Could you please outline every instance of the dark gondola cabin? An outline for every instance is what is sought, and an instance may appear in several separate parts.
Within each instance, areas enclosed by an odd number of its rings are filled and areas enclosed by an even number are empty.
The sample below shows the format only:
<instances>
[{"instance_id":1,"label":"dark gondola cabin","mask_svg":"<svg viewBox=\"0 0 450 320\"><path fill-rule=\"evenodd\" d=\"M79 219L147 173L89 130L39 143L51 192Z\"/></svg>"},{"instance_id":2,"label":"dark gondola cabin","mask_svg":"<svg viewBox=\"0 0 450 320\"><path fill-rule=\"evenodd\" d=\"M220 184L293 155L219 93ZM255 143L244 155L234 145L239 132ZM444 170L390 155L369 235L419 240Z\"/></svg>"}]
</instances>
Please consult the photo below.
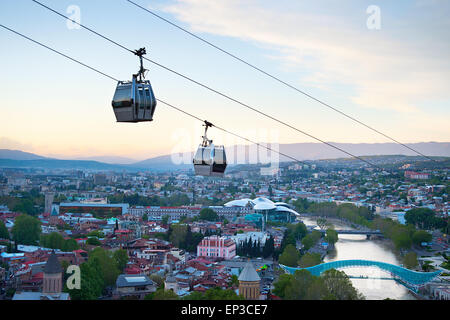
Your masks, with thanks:
<instances>
[{"instance_id":1,"label":"dark gondola cabin","mask_svg":"<svg viewBox=\"0 0 450 320\"><path fill-rule=\"evenodd\" d=\"M145 53L145 47L134 52L140 57L141 67L138 73L133 75L132 81L119 81L112 101L112 105L117 122L131 122L133 123L153 120L153 116L157 103L150 81L144 79L144 74L146 70L143 68L142 57Z\"/></svg>"},{"instance_id":2,"label":"dark gondola cabin","mask_svg":"<svg viewBox=\"0 0 450 320\"><path fill-rule=\"evenodd\" d=\"M210 176L223 177L227 165L226 161L226 157L225 150L224 146L216 146L212 144L212 140L207 140L206 132L208 127L213 125L205 120L205 134L203 137L203 142L199 146L194 156L193 162L194 166L195 175L206 176Z\"/></svg>"}]
</instances>

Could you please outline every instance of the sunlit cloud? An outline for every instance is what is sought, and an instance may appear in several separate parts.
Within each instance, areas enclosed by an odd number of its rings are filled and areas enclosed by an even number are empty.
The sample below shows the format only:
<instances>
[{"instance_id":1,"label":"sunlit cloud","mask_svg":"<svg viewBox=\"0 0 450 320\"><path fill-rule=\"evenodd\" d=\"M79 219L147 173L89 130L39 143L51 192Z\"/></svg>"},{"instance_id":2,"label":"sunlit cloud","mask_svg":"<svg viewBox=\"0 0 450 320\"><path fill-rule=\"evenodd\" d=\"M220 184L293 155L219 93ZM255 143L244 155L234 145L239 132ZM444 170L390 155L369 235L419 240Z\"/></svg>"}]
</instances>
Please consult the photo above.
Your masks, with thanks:
<instances>
[{"instance_id":1,"label":"sunlit cloud","mask_svg":"<svg viewBox=\"0 0 450 320\"><path fill-rule=\"evenodd\" d=\"M279 53L278 61L287 68L294 66L303 71L298 79L299 84L322 88L331 83L346 85L352 88L354 93L349 99L361 107L394 111L403 113L418 112L420 103L429 100L450 99L448 88L450 83L450 67L447 52L433 52L432 57L428 53L429 48L417 43L409 33L402 39L390 34L389 30L383 30L383 37L363 28L356 28L352 23L336 17L315 12L288 12L282 9L264 8L267 2L233 0L216 2L205 0L178 0L162 9L187 24L194 32L207 33L235 38L267 46ZM365 19L365 12L361 12L361 22ZM429 8L429 10L439 10L439 8Z\"/></svg>"}]
</instances>

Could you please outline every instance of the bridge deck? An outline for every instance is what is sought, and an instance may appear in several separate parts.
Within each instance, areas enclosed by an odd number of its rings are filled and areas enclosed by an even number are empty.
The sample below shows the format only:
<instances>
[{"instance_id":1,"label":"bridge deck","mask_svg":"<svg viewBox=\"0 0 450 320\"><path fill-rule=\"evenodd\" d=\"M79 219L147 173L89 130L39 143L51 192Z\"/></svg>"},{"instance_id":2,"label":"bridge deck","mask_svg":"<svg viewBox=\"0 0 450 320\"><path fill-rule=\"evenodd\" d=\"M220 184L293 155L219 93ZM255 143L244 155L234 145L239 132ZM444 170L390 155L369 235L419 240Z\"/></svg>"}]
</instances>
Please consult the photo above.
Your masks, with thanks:
<instances>
[{"instance_id":1,"label":"bridge deck","mask_svg":"<svg viewBox=\"0 0 450 320\"><path fill-rule=\"evenodd\" d=\"M378 231L374 231L370 230L366 231L358 230L334 230L339 234L347 234L366 235L383 235L382 232ZM323 233L324 233L327 231L325 230L317 230Z\"/></svg>"},{"instance_id":2,"label":"bridge deck","mask_svg":"<svg viewBox=\"0 0 450 320\"><path fill-rule=\"evenodd\" d=\"M389 272L396 277L397 277L409 285L414 286L421 286L431 281L439 275L442 271L430 272L419 272L411 270L392 264L383 262L366 260L339 260L320 264L309 268L296 268L285 266L281 264L279 265L287 272L293 274L298 270L306 269L314 275L317 276L326 271L332 269L338 269L352 267L376 267Z\"/></svg>"}]
</instances>

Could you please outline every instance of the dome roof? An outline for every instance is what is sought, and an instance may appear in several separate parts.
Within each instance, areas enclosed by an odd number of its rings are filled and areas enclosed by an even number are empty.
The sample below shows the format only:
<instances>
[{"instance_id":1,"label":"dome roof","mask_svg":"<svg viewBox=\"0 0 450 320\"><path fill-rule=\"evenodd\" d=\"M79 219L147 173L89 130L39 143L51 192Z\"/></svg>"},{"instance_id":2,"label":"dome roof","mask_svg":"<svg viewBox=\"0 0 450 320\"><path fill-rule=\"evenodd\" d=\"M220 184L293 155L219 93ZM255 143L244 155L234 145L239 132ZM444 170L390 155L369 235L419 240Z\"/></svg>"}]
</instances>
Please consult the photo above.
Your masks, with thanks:
<instances>
[{"instance_id":1,"label":"dome roof","mask_svg":"<svg viewBox=\"0 0 450 320\"><path fill-rule=\"evenodd\" d=\"M279 205L281 206L276 206L276 211L289 212L295 215L299 216L300 214L293 210L284 206L283 206Z\"/></svg>"},{"instance_id":2,"label":"dome roof","mask_svg":"<svg viewBox=\"0 0 450 320\"><path fill-rule=\"evenodd\" d=\"M283 202L275 202L263 197L259 197L252 200L248 198L241 199L235 200L230 201L224 204L225 207L244 207L248 205L249 202L252 206L255 211L261 210L271 210L275 209L276 211L280 211L289 212L296 215L300 215L294 210L292 210L288 204Z\"/></svg>"},{"instance_id":3,"label":"dome roof","mask_svg":"<svg viewBox=\"0 0 450 320\"><path fill-rule=\"evenodd\" d=\"M278 206L282 206L290 208L288 207L290 207L289 204L288 204L284 202L276 202L275 205Z\"/></svg>"},{"instance_id":4,"label":"dome roof","mask_svg":"<svg viewBox=\"0 0 450 320\"><path fill-rule=\"evenodd\" d=\"M254 204L254 210L271 210L276 208L275 203L270 200L262 197L258 197L260 198L257 198L252 201Z\"/></svg>"},{"instance_id":5,"label":"dome roof","mask_svg":"<svg viewBox=\"0 0 450 320\"><path fill-rule=\"evenodd\" d=\"M274 202L266 198L262 197L257 197L259 198L255 198L255 199L251 201L256 204L257 203L263 203L263 202L265 203L274 204Z\"/></svg>"},{"instance_id":6,"label":"dome roof","mask_svg":"<svg viewBox=\"0 0 450 320\"><path fill-rule=\"evenodd\" d=\"M59 262L54 250L53 250L47 261L43 271L47 274L54 274L63 272L63 268L61 266L60 262Z\"/></svg>"},{"instance_id":7,"label":"dome roof","mask_svg":"<svg viewBox=\"0 0 450 320\"><path fill-rule=\"evenodd\" d=\"M253 265L249 260L240 274L238 280L246 282L245 281L249 282L260 281L261 279L256 271L256 270Z\"/></svg>"},{"instance_id":8,"label":"dome roof","mask_svg":"<svg viewBox=\"0 0 450 320\"><path fill-rule=\"evenodd\" d=\"M276 208L277 207L273 204L264 202L260 202L256 204L255 204L253 208L255 210L271 210Z\"/></svg>"},{"instance_id":9,"label":"dome roof","mask_svg":"<svg viewBox=\"0 0 450 320\"><path fill-rule=\"evenodd\" d=\"M235 206L242 207L246 206L249 202L253 202L251 201L253 200L246 198L242 199L234 200L228 202L223 205L226 207L233 207Z\"/></svg>"}]
</instances>

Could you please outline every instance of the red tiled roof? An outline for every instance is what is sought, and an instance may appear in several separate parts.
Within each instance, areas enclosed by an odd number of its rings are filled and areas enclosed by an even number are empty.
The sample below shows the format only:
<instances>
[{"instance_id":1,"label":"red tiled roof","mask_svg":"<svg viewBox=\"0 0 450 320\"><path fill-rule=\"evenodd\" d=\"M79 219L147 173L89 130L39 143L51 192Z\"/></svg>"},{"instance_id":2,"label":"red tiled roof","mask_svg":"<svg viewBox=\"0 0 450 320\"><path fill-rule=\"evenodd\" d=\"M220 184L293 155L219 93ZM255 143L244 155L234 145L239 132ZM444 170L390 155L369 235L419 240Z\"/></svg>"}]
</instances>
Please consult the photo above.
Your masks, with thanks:
<instances>
[{"instance_id":1,"label":"red tiled roof","mask_svg":"<svg viewBox=\"0 0 450 320\"><path fill-rule=\"evenodd\" d=\"M194 291L205 292L207 289L206 288L202 286L197 286L199 287L194 287L193 289Z\"/></svg>"},{"instance_id":2,"label":"red tiled roof","mask_svg":"<svg viewBox=\"0 0 450 320\"><path fill-rule=\"evenodd\" d=\"M195 259L189 260L189 262L196 262L206 264L212 264L212 261L207 260L203 258L197 258Z\"/></svg>"},{"instance_id":3,"label":"red tiled roof","mask_svg":"<svg viewBox=\"0 0 450 320\"><path fill-rule=\"evenodd\" d=\"M116 230L115 233L130 233L131 231L132 230L122 229L120 230Z\"/></svg>"},{"instance_id":4,"label":"red tiled roof","mask_svg":"<svg viewBox=\"0 0 450 320\"><path fill-rule=\"evenodd\" d=\"M141 272L139 268L135 267L129 267L124 270L125 272L125 274L140 274L140 272Z\"/></svg>"}]
</instances>

